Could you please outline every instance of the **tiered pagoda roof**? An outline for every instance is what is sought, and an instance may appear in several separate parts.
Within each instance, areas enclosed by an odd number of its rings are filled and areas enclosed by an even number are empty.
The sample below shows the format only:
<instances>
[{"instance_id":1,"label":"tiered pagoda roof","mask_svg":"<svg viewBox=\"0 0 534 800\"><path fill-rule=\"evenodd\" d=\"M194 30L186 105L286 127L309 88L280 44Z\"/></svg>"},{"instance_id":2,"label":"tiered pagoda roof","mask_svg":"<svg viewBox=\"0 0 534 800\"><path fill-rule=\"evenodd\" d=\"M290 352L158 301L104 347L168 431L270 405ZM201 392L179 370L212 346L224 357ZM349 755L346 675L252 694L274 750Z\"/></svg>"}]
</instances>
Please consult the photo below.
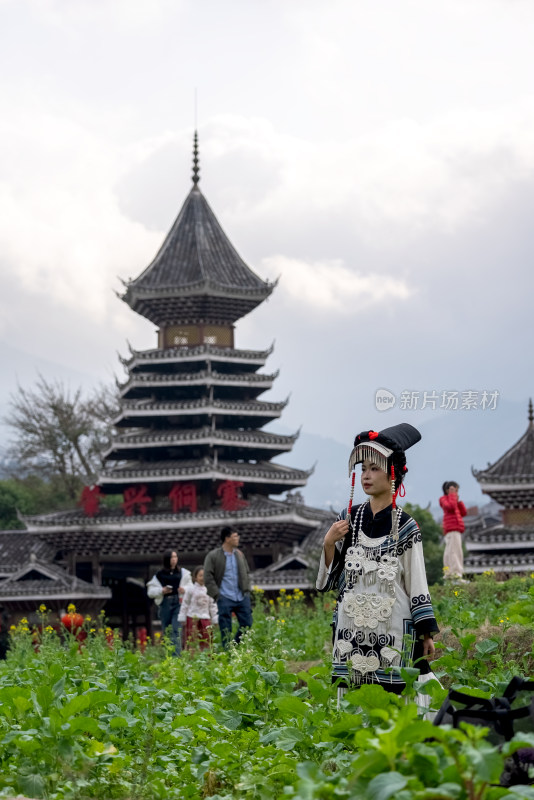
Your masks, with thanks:
<instances>
[{"instance_id":1,"label":"tiered pagoda roof","mask_svg":"<svg viewBox=\"0 0 534 800\"><path fill-rule=\"evenodd\" d=\"M145 581L166 550L177 549L183 566L199 564L207 551L220 543L220 527L231 524L239 529L243 548L252 568L264 568L294 547L320 533L334 519L331 512L307 507L293 491L305 485L313 469L297 469L271 461L291 449L299 434L284 435L262 430L264 426L279 418L288 401L266 401L260 397L272 387L279 372L260 372L273 350L240 350L234 346L234 323L268 297L274 285L259 278L239 256L224 233L198 186L198 148L195 134L193 186L157 257L137 279L128 282L123 299L132 309L158 325L158 348L142 351L131 349L128 357L121 360L128 376L120 386L119 411L114 421L115 430L96 487L87 487L78 510L22 518L29 532L54 551L58 563L83 566L86 575L91 564L106 583L121 582L125 593L113 597L113 603L124 610L129 589L124 589L124 581ZM101 503L102 495L120 495L116 506Z\"/></svg>"},{"instance_id":2,"label":"tiered pagoda roof","mask_svg":"<svg viewBox=\"0 0 534 800\"><path fill-rule=\"evenodd\" d=\"M199 320L223 321L232 323L252 310L271 294L275 285L262 280L248 267L230 242L199 187L197 170L193 177L193 186L161 248L152 262L139 277L127 283L123 299L135 311L160 326ZM195 158L198 158L197 139L195 133Z\"/></svg>"},{"instance_id":3,"label":"tiered pagoda roof","mask_svg":"<svg viewBox=\"0 0 534 800\"><path fill-rule=\"evenodd\" d=\"M500 573L529 572L534 570L534 414L531 400L528 409L528 428L523 436L493 464L489 464L485 470L472 470L483 492L502 505L502 520L489 526L483 523L470 526L466 546L469 553L464 565L466 573L479 573L490 570Z\"/></svg>"},{"instance_id":4,"label":"tiered pagoda roof","mask_svg":"<svg viewBox=\"0 0 534 800\"><path fill-rule=\"evenodd\" d=\"M488 466L485 470L478 471L473 469L473 474L479 483L483 492L489 495L496 501L507 507L520 508L534 508L534 410L530 399L528 414L528 428L521 438L493 464Z\"/></svg>"}]
</instances>

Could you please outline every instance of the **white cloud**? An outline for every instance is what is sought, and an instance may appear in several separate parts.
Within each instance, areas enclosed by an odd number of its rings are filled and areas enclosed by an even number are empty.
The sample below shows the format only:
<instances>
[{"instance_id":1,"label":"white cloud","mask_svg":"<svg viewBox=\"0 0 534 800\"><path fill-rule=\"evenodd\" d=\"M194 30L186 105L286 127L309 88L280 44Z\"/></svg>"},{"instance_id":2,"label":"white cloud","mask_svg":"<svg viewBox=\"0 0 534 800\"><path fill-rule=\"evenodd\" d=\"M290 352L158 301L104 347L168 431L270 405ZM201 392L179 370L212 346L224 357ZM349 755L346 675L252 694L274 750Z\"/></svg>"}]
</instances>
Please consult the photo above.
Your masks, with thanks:
<instances>
[{"instance_id":1,"label":"white cloud","mask_svg":"<svg viewBox=\"0 0 534 800\"><path fill-rule=\"evenodd\" d=\"M127 151L121 151L78 122L34 106L13 112L0 132L0 148L5 156L0 176L0 250L5 267L24 292L45 296L56 306L77 307L81 314L97 322L103 319L110 301L115 302L111 289L119 287L117 276L127 277L137 274L154 254L160 243L160 236L150 232L121 213L114 192L114 184L131 158Z\"/></svg>"},{"instance_id":2,"label":"white cloud","mask_svg":"<svg viewBox=\"0 0 534 800\"><path fill-rule=\"evenodd\" d=\"M277 291L284 293L290 302L322 312L335 312L341 314L352 314L356 303L361 310L371 305L390 299L405 300L413 293L404 281L399 279L377 274L365 275L353 272L341 261L337 260L318 262L307 262L277 254L262 261L262 273L267 273L272 280L281 275L280 285Z\"/></svg>"}]
</instances>

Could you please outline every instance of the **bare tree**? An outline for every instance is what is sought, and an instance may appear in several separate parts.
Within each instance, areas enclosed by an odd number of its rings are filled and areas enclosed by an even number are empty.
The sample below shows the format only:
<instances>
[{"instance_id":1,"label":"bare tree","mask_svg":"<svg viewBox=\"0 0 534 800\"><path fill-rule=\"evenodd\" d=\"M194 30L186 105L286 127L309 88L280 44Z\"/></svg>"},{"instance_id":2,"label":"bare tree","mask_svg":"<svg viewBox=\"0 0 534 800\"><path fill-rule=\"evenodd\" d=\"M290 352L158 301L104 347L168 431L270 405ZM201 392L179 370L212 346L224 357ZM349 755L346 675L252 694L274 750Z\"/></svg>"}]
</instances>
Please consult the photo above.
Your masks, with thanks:
<instances>
[{"instance_id":1,"label":"bare tree","mask_svg":"<svg viewBox=\"0 0 534 800\"><path fill-rule=\"evenodd\" d=\"M49 381L41 375L33 389L18 388L18 392L10 396L10 410L4 421L15 432L9 450L9 455L22 469L46 477L57 476L71 497L76 497L81 483L94 483L101 461L100 457L111 436L112 419L118 407L116 396L109 388L101 387L88 400L84 399L80 388L72 391L59 381Z\"/></svg>"}]
</instances>

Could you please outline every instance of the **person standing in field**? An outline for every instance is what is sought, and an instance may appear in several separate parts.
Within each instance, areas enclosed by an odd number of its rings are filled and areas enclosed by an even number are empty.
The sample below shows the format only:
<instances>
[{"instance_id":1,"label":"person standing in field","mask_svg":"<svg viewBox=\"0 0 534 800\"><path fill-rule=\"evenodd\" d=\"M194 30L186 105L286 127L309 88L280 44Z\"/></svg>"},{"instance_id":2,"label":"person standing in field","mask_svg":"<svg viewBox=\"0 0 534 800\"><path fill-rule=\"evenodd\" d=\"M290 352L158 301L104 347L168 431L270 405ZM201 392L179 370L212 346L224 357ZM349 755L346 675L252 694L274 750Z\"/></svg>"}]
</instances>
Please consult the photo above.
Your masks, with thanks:
<instances>
[{"instance_id":1,"label":"person standing in field","mask_svg":"<svg viewBox=\"0 0 534 800\"><path fill-rule=\"evenodd\" d=\"M232 612L236 615L239 626L234 641L238 644L245 629L252 627L252 613L250 595L250 580L248 564L244 555L238 548L240 536L238 532L232 527L224 527L221 532L221 546L214 549L208 553L204 562L204 580L208 595L217 602L222 645L226 649L230 641L232 630Z\"/></svg>"},{"instance_id":2,"label":"person standing in field","mask_svg":"<svg viewBox=\"0 0 534 800\"><path fill-rule=\"evenodd\" d=\"M161 585L161 593L162 597L159 607L159 616L161 621L162 631L165 635L167 628L171 628L171 640L174 646L173 655L180 656L182 644L182 635L181 624L178 618L181 600L187 586L191 581L191 574L189 570L178 566L178 552L174 550L163 554L163 568L156 573L157 579Z\"/></svg>"},{"instance_id":3,"label":"person standing in field","mask_svg":"<svg viewBox=\"0 0 534 800\"><path fill-rule=\"evenodd\" d=\"M445 579L459 580L463 578L464 565L463 559L462 535L465 530L465 525L463 519L467 513L465 505L459 498L459 485L453 481L448 481L443 484L443 495L440 499L440 505L444 513L443 520L443 528L445 539L444 562L444 575Z\"/></svg>"},{"instance_id":4,"label":"person standing in field","mask_svg":"<svg viewBox=\"0 0 534 800\"><path fill-rule=\"evenodd\" d=\"M193 582L187 586L183 597L178 619L185 627L185 648L193 647L198 643L199 649L204 650L211 644L213 626L218 626L218 611L216 602L207 594L207 590L204 584L204 568L199 566L194 569L192 574Z\"/></svg>"},{"instance_id":5,"label":"person standing in field","mask_svg":"<svg viewBox=\"0 0 534 800\"><path fill-rule=\"evenodd\" d=\"M420 670L419 682L433 678L427 659L434 654L433 635L439 632L428 590L421 533L417 523L396 504L407 471L405 451L420 440L421 435L413 426L404 423L379 431L364 431L356 436L349 462L352 489L349 503L325 535L316 585L319 591L337 590L338 595L333 621L332 678L338 685L338 701L349 686L359 686L363 683L377 683L387 691L401 693L405 686L402 668L414 663ZM367 499L362 504L352 505L357 464L361 464L361 484Z\"/></svg>"}]
</instances>

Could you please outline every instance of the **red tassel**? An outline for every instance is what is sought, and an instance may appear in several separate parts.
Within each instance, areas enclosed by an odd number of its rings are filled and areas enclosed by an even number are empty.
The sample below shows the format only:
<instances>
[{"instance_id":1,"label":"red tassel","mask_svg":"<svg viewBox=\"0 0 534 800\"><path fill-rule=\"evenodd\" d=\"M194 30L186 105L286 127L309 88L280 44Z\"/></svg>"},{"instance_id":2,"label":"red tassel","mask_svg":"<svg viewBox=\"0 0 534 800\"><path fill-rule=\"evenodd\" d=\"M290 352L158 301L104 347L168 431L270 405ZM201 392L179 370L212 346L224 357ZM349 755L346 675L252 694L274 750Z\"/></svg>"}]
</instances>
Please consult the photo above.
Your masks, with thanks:
<instances>
[{"instance_id":1,"label":"red tassel","mask_svg":"<svg viewBox=\"0 0 534 800\"><path fill-rule=\"evenodd\" d=\"M354 490L356 473L355 474L355 470L354 469L352 473L351 486L350 498L349 500L347 516L350 516L351 511L352 507Z\"/></svg>"},{"instance_id":2,"label":"red tassel","mask_svg":"<svg viewBox=\"0 0 534 800\"><path fill-rule=\"evenodd\" d=\"M396 509L396 503L397 491L394 490L395 478L395 472L393 464L391 466L391 471L392 493L392 509Z\"/></svg>"},{"instance_id":3,"label":"red tassel","mask_svg":"<svg viewBox=\"0 0 534 800\"><path fill-rule=\"evenodd\" d=\"M401 484L399 492L399 496L402 498L404 498L406 494L406 492L405 488L403 484Z\"/></svg>"}]
</instances>

